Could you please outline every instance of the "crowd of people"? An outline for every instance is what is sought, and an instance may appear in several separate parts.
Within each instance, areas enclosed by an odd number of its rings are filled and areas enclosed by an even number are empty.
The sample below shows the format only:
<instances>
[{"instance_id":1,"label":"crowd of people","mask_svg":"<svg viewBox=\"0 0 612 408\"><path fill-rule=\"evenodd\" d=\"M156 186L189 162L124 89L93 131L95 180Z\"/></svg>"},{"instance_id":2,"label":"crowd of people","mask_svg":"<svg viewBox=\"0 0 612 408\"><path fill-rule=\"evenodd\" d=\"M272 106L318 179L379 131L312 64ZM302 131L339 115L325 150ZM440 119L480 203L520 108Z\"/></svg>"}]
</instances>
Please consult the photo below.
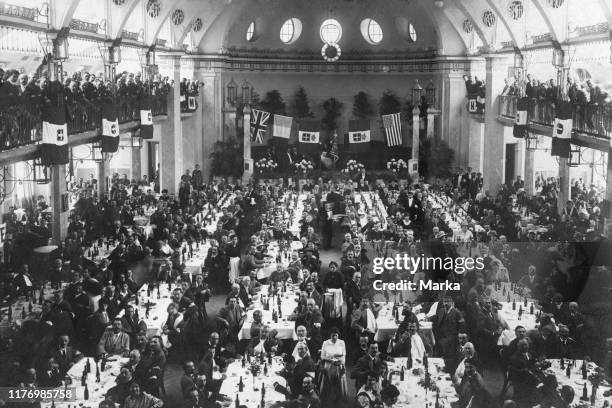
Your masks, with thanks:
<instances>
[{"instance_id":1,"label":"crowd of people","mask_svg":"<svg viewBox=\"0 0 612 408\"><path fill-rule=\"evenodd\" d=\"M120 114L131 120L139 120L139 110L143 100L147 100L150 106L161 113L165 109L167 96L173 84L168 78L155 75L150 80L143 80L140 72L134 73L123 72L118 75L115 83L104 79L103 73L75 72L71 74L64 72L62 81L51 81L46 72L22 73L16 70L0 70L0 104L2 108L0 115L0 143L8 148L32 143L40 138L43 115L46 110L57 107L64 111L70 133L89 130L99 127L101 101L114 100L121 107Z\"/></svg>"},{"instance_id":2,"label":"crowd of people","mask_svg":"<svg viewBox=\"0 0 612 408\"><path fill-rule=\"evenodd\" d=\"M559 389L545 372L546 359L581 359L588 355L612 376L612 348L604 345L607 330L598 331L596 318L582 311L605 301L612 279L606 265L595 265L578 252L578 243L600 239L584 230L584 208L600 232L593 210L599 195L586 190L577 182L570 207L557 217L554 179L541 182L540 197L525 197L520 179L494 197L482 190L482 176L467 170L434 186L364 183L341 180L309 180L300 189L304 209L297 231L291 232L282 198L296 187L273 183L232 185L224 181L206 184L198 166L181 177L177 194L155 194L146 178L134 181L115 176L108 194L97 198L85 190L73 209L67 236L47 270L29 268L34 235L48 238L43 199L29 216L5 215L9 244L5 242L2 293L6 302L29 293L40 279L66 283L62 297L45 301L40 319L26 322L5 339L2 354L2 385L29 387L58 387L75 361L87 355L98 360L115 355L130 357L101 406L159 407L167 397L163 377L166 364L180 364L184 372L179 385L185 408L227 404L234 397L220 394L222 380L212 375L247 354L272 353L283 357L286 401L275 405L312 407L351 403L361 407L394 406L400 392L389 380L388 363L399 356L423 362L425 356L442 358L455 386L460 407L494 407L500 403L487 377L488 370L502 370L515 390L504 406L570 406L571 390ZM390 293L375 293L372 282L379 277L384 281L450 281L462 284L459 292L418 291L406 294L399 326L390 340L375 340L380 303L390 300ZM287 319L295 324L293 339L282 338L261 319L261 310L254 310L249 341L238 336L259 293L280 291L288 284L297 285L297 307ZM398 254L459 257L466 252L483 257L484 269L471 269L462 274L436 267L415 271L388 269L380 277L373 273L373 258ZM491 287L510 280L527 296L534 298L541 313L537 327L509 326L499 313L500 302L491 298ZM162 336L147 336L147 327L134 305L141 283L155 284L174 284ZM270 242L301 241L302 250L290 252L291 261L262 279ZM181 257L184 248L207 241L211 244L200 274L188 275ZM355 194L370 190L380 198L389 218L366 214ZM523 230L517 208L536 213L548 231ZM323 302L324 294L340 289L345 300L341 314L331 313ZM195 214L216 207L220 214L212 234L206 227L211 218L197 222ZM425 333L411 307L419 305L430 316L432 335ZM99 261L91 259L90 246L107 242L111 252ZM154 209L149 215L152 232L131 225L147 209ZM517 339L501 347L498 343L501 333L514 330ZM211 313L210 301L220 297L223 307ZM234 197L221 209L220 198L230 194ZM100 296L95 308L90 304L90 296ZM460 220L460 231L450 227L453 220ZM545 405L549 400L562 401L562 405ZM443 206L435 206L436 197L443 197ZM578 297L589 299L588 304L576 303Z\"/></svg>"}]
</instances>

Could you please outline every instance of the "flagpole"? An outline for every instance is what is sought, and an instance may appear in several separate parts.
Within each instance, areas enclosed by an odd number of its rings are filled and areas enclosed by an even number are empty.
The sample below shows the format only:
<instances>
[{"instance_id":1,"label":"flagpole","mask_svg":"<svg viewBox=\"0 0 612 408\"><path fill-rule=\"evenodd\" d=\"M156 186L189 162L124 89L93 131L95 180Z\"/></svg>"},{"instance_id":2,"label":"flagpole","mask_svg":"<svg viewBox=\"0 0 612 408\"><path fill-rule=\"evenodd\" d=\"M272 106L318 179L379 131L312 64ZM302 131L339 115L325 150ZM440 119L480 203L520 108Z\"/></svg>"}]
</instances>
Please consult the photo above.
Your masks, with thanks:
<instances>
[{"instance_id":1,"label":"flagpole","mask_svg":"<svg viewBox=\"0 0 612 408\"><path fill-rule=\"evenodd\" d=\"M250 131L251 115L252 111L250 105L246 104L243 109L243 157L244 168L243 177L243 184L247 184L253 176L254 169L254 165L253 161L251 157L251 146Z\"/></svg>"}]
</instances>

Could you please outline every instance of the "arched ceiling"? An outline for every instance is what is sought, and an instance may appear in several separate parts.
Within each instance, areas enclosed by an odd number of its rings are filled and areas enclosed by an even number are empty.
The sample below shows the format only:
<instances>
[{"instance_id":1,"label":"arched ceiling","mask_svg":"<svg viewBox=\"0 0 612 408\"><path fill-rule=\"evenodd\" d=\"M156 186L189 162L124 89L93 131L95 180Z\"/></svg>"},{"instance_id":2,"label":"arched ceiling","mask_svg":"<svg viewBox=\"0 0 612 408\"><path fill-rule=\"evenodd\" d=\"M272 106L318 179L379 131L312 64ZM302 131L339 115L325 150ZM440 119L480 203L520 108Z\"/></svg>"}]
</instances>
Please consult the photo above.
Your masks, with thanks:
<instances>
[{"instance_id":1,"label":"arched ceiling","mask_svg":"<svg viewBox=\"0 0 612 408\"><path fill-rule=\"evenodd\" d=\"M212 54L228 47L253 47L286 49L278 39L278 32L284 19L289 16L303 19L305 23L301 47L308 49L321 42L318 36L320 21L335 9L339 20L345 19L344 27L348 47L371 47L363 41L355 25L361 18L370 17L380 22L386 35L381 47L388 49L419 49L419 42L406 48L398 34L396 18L403 16L414 23L422 41L421 48L433 47L444 55L462 55L472 51L475 45L482 44L488 50L494 50L506 42L521 47L530 42L534 27L533 21L538 21L537 28L545 27L545 33L549 33L552 40L563 42L572 36L572 31L575 27L605 23L612 27L612 0L308 0L103 0L92 5L92 0L49 0L49 25L56 30L68 26L72 18L85 19L98 18L102 9L104 17L92 23L104 22L105 37L109 39L120 37L123 30L142 33L141 40L147 45L154 44L165 24L170 25L169 45L180 49L188 34L193 49ZM261 43L245 43L244 34L249 22L260 18L262 32L260 37ZM159 2L159 14L152 18L147 12L148 2ZM184 16L180 24L172 20L172 14L179 8ZM516 7L523 9L520 17L515 19L512 14ZM195 19L200 19L197 32L193 30ZM134 13L139 13L140 19L133 19ZM137 20L140 24L133 25L128 22ZM25 0L35 4L40 0ZM297 40L295 47L301 46Z\"/></svg>"}]
</instances>

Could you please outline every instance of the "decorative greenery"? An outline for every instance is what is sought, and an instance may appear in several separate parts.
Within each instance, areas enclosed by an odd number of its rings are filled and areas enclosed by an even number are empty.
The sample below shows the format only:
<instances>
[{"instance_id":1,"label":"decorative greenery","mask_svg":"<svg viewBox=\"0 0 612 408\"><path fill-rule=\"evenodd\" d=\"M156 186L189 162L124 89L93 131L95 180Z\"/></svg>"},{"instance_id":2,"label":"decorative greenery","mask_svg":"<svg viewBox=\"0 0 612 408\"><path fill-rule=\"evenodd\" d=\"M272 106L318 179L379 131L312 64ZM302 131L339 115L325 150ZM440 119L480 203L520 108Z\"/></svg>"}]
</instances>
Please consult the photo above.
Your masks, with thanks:
<instances>
[{"instance_id":1,"label":"decorative greenery","mask_svg":"<svg viewBox=\"0 0 612 408\"><path fill-rule=\"evenodd\" d=\"M273 160L272 159L262 158L255 163L255 168L260 175L267 174L274 171L278 166L278 164Z\"/></svg>"},{"instance_id":2,"label":"decorative greenery","mask_svg":"<svg viewBox=\"0 0 612 408\"><path fill-rule=\"evenodd\" d=\"M213 152L210 154L211 162L211 172L213 176L219 176L226 177L230 176L237 177L241 177L243 172L243 144L238 142L235 138L228 141L220 141L215 143Z\"/></svg>"},{"instance_id":3,"label":"decorative greenery","mask_svg":"<svg viewBox=\"0 0 612 408\"><path fill-rule=\"evenodd\" d=\"M383 94L380 100L379 105L379 113L381 116L384 115L397 113L401 111L401 102L392 91L388 90L383 93Z\"/></svg>"},{"instance_id":4,"label":"decorative greenery","mask_svg":"<svg viewBox=\"0 0 612 408\"><path fill-rule=\"evenodd\" d=\"M365 92L361 91L354 96L353 109L353 114L356 118L361 119L366 119L374 115L374 110L370 101L369 95Z\"/></svg>"},{"instance_id":5,"label":"decorative greenery","mask_svg":"<svg viewBox=\"0 0 612 408\"><path fill-rule=\"evenodd\" d=\"M338 119L341 115L343 107L342 103L336 99L332 97L323 103L323 107L325 114L322 120L322 123L325 129L329 130L333 130L337 128L337 123Z\"/></svg>"},{"instance_id":6,"label":"decorative greenery","mask_svg":"<svg viewBox=\"0 0 612 408\"><path fill-rule=\"evenodd\" d=\"M292 105L291 110L293 114L296 118L311 118L314 116L310 109L309 104L308 97L304 88L300 86L296 91L294 96Z\"/></svg>"},{"instance_id":7,"label":"decorative greenery","mask_svg":"<svg viewBox=\"0 0 612 408\"><path fill-rule=\"evenodd\" d=\"M365 167L364 165L360 163L355 160L349 160L347 163L345 168L341 170L341 173L347 174L354 175L361 172Z\"/></svg>"},{"instance_id":8,"label":"decorative greenery","mask_svg":"<svg viewBox=\"0 0 612 408\"><path fill-rule=\"evenodd\" d=\"M451 166L455 156L455 152L446 142L436 138L421 141L419 151L419 173L426 177L442 178L451 177Z\"/></svg>"},{"instance_id":9,"label":"decorative greenery","mask_svg":"<svg viewBox=\"0 0 612 408\"><path fill-rule=\"evenodd\" d=\"M294 162L293 166L297 174L305 176L309 174L314 168L313 162L308 160L304 159L299 162Z\"/></svg>"},{"instance_id":10,"label":"decorative greenery","mask_svg":"<svg viewBox=\"0 0 612 408\"><path fill-rule=\"evenodd\" d=\"M259 104L262 109L272 114L280 114L285 115L286 111L285 103L279 91L277 90L274 90L267 92L265 98Z\"/></svg>"},{"instance_id":11,"label":"decorative greenery","mask_svg":"<svg viewBox=\"0 0 612 408\"><path fill-rule=\"evenodd\" d=\"M394 173L399 176L407 171L408 167L407 162L402 159L396 159L394 158L387 162L387 169L391 170Z\"/></svg>"}]
</instances>

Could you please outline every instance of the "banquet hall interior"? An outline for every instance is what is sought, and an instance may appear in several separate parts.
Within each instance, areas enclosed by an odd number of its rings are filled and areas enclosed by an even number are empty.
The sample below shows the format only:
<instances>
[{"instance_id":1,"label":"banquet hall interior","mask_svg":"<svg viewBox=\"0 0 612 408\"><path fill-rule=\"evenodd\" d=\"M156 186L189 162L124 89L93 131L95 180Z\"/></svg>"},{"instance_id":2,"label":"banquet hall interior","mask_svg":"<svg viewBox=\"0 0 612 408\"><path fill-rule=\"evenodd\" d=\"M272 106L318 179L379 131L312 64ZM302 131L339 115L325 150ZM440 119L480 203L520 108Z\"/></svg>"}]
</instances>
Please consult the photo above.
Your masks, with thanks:
<instances>
[{"instance_id":1,"label":"banquet hall interior","mask_svg":"<svg viewBox=\"0 0 612 408\"><path fill-rule=\"evenodd\" d=\"M0 407L101 408L311 408L342 407L371 408L608 407L612 394L612 0L2 0L0 8Z\"/></svg>"}]
</instances>

